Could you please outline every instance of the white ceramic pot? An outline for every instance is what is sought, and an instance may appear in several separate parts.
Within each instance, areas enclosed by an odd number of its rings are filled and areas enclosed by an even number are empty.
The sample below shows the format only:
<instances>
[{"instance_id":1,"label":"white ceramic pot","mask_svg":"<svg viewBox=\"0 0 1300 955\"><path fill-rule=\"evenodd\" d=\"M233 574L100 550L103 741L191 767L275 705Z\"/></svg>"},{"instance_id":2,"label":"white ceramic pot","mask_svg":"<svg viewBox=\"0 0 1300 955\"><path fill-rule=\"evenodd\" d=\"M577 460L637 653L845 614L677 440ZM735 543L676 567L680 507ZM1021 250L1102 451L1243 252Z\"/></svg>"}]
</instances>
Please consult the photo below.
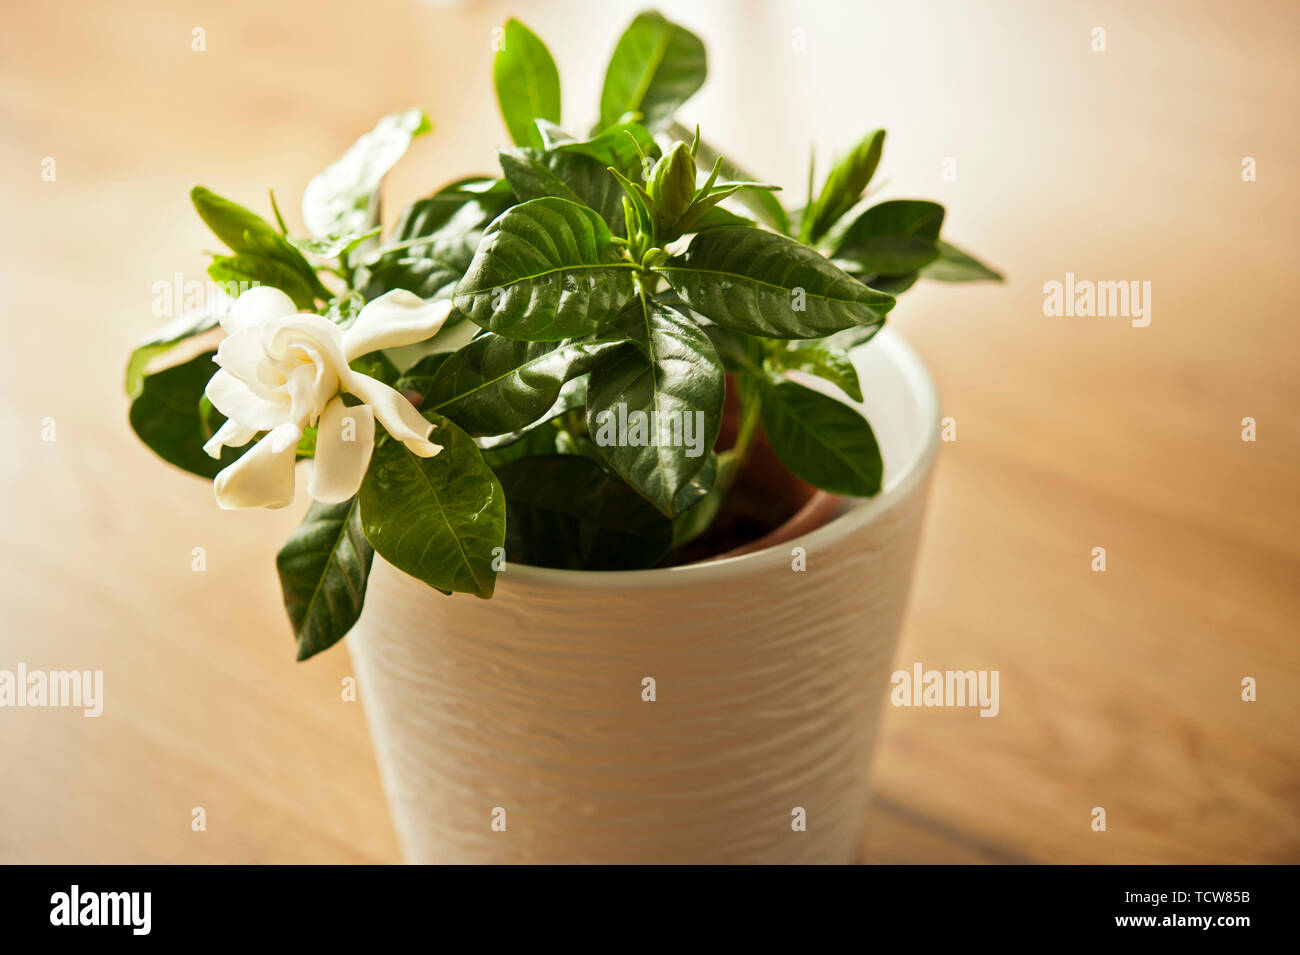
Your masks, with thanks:
<instances>
[{"instance_id":1,"label":"white ceramic pot","mask_svg":"<svg viewBox=\"0 0 1300 955\"><path fill-rule=\"evenodd\" d=\"M781 546L716 562L648 571L577 572L512 565L499 575L494 599L442 595L375 557L364 613L348 639L380 770L405 858L416 863L704 862L843 863L857 858L864 834L871 756L909 586L938 436L938 405L934 385L919 358L897 333L887 329L853 355L886 467L881 494L852 504L825 526ZM794 548L803 548L807 570L792 570ZM645 678L654 679L654 701L645 701Z\"/></svg>"}]
</instances>

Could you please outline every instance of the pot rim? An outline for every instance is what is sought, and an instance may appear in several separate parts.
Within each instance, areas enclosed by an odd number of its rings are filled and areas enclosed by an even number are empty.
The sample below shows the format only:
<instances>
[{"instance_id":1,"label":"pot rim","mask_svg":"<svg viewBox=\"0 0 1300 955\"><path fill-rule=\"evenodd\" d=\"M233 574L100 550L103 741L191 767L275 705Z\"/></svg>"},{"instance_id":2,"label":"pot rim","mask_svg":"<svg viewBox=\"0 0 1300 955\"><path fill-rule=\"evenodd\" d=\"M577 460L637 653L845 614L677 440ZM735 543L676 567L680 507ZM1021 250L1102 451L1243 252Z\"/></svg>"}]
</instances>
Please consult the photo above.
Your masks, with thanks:
<instances>
[{"instance_id":1,"label":"pot rim","mask_svg":"<svg viewBox=\"0 0 1300 955\"><path fill-rule=\"evenodd\" d=\"M871 523L909 493L928 473L937 454L939 439L939 397L933 380L920 356L894 328L886 327L853 351L868 348L879 351L902 375L903 383L919 413L926 435L902 466L887 475L880 492L870 499L847 499L848 509L817 529L770 547L737 556L663 568L614 571L572 570L510 563L503 574L505 579L540 586L556 586L592 590L658 588L676 583L721 582L789 563L791 548L799 546L809 550L841 539Z\"/></svg>"}]
</instances>

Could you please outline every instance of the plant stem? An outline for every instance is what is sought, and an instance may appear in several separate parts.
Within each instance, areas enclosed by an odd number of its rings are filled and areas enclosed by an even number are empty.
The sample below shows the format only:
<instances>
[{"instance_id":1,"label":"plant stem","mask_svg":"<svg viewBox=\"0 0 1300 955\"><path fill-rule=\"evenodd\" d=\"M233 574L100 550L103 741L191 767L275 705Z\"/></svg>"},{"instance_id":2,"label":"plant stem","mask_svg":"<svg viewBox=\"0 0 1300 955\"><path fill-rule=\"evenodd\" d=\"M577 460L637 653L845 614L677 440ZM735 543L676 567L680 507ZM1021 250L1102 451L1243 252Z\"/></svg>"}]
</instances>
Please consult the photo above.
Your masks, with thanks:
<instances>
[{"instance_id":1,"label":"plant stem","mask_svg":"<svg viewBox=\"0 0 1300 955\"><path fill-rule=\"evenodd\" d=\"M744 464L760 420L761 400L756 392L746 399L742 393L742 407L741 422L734 446L719 455L720 472L718 478L718 487L723 498L729 493L735 480Z\"/></svg>"}]
</instances>

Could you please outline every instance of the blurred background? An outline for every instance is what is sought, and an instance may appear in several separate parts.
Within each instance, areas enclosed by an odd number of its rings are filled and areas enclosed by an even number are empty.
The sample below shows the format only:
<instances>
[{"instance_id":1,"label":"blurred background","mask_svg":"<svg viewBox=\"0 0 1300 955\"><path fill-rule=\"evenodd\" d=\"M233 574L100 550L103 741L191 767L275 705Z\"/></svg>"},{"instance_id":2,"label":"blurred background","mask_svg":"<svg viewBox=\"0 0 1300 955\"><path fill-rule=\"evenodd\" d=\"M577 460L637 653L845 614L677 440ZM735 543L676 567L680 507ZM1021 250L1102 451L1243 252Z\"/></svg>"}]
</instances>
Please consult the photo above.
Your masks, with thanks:
<instances>
[{"instance_id":1,"label":"blurred background","mask_svg":"<svg viewBox=\"0 0 1300 955\"><path fill-rule=\"evenodd\" d=\"M711 79L683 113L744 167L802 197L810 147L820 167L875 126L888 128L880 196L930 198L948 206L945 236L1006 273L1004 286L918 285L889 317L930 363L958 438L942 446L899 667L1000 670L1001 715L989 720L963 709L891 709L885 717L867 862L1300 862L1300 495L1300 389L1295 276L1300 208L1300 8L1293 3L1163 2L663 2L658 7L708 43ZM310 178L385 113L422 105L435 123L388 179L386 215L451 178L495 170L494 150L504 139L491 86L492 28L517 15L550 45L564 82L566 125L583 129L595 117L604 65L621 30L644 4L597 0L461 3L408 0L261 2L7 0L0 15L0 381L4 455L0 457L0 669L103 669L104 716L57 709L0 709L0 862L391 862L399 859L359 704L340 699L351 665L343 646L300 665L280 604L273 556L304 511L220 513L208 485L158 461L129 432L121 378L129 349L154 326L155 282L204 279L210 235L187 200L197 182L267 214L270 187L298 232L297 198ZM1043 284L1077 278L1151 282L1151 324L1138 329L1125 318L1044 317ZM1107 571L1093 572L1093 547L1107 548ZM1243 678L1257 680L1257 702L1242 702ZM1090 828L1097 806L1107 809L1107 832ZM1257 441L1242 441L1244 417L1256 419ZM206 549L206 572L192 571L193 548ZM193 808L206 810L206 831L191 830Z\"/></svg>"}]
</instances>

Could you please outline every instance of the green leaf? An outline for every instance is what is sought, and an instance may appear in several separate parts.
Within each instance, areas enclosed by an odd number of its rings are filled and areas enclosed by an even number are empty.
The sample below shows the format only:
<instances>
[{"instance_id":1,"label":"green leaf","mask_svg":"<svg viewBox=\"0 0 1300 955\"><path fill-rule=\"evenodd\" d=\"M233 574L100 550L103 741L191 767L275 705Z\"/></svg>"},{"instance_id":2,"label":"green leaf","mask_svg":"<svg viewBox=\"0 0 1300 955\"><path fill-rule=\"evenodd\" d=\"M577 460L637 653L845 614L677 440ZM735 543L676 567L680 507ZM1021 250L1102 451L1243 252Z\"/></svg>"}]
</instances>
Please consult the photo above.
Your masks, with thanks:
<instances>
[{"instance_id":1,"label":"green leaf","mask_svg":"<svg viewBox=\"0 0 1300 955\"><path fill-rule=\"evenodd\" d=\"M252 444L239 448L224 448L220 460L209 457L201 448L226 419L213 409L206 418L201 411L205 387L217 368L213 360L216 352L207 352L183 363L144 377L138 395L131 404L129 419L131 426L143 443L166 461L191 473L211 479L222 469L237 460Z\"/></svg>"},{"instance_id":2,"label":"green leaf","mask_svg":"<svg viewBox=\"0 0 1300 955\"><path fill-rule=\"evenodd\" d=\"M751 228L757 225L754 221L738 215L720 206L715 206L706 210L691 223L691 232L703 232L713 229L731 227L744 227Z\"/></svg>"},{"instance_id":3,"label":"green leaf","mask_svg":"<svg viewBox=\"0 0 1300 955\"><path fill-rule=\"evenodd\" d=\"M791 235L791 226L788 214L775 195L766 189L740 188L734 197L763 223L785 235ZM699 140L696 156L700 163L707 166L715 165L721 154L706 142ZM721 174L733 180L752 180L757 179L734 163L724 159L720 168ZM674 123L671 128L672 135L679 140L691 138L692 132L679 124Z\"/></svg>"},{"instance_id":4,"label":"green leaf","mask_svg":"<svg viewBox=\"0 0 1300 955\"><path fill-rule=\"evenodd\" d=\"M519 146L542 147L542 137L535 124L537 118L559 124L561 117L561 92L557 68L545 44L523 24L512 18L505 25L502 44L494 59L494 78L497 97L503 119L514 143Z\"/></svg>"},{"instance_id":5,"label":"green leaf","mask_svg":"<svg viewBox=\"0 0 1300 955\"><path fill-rule=\"evenodd\" d=\"M453 304L479 326L508 337L539 341L552 341L590 335L632 295L632 262L624 258L600 214L580 204L559 198L533 199L510 209L488 226L471 263L454 294Z\"/></svg>"},{"instance_id":6,"label":"green leaf","mask_svg":"<svg viewBox=\"0 0 1300 955\"><path fill-rule=\"evenodd\" d=\"M506 544L509 559L527 565L588 570L614 570L648 568L657 564L672 546L672 523L632 489L588 458L567 454L523 458L505 463L498 471L506 496L508 514Z\"/></svg>"},{"instance_id":7,"label":"green leaf","mask_svg":"<svg viewBox=\"0 0 1300 955\"><path fill-rule=\"evenodd\" d=\"M218 324L220 316L229 308L231 301L228 297L212 298L201 307L177 317L154 332L134 349L129 359L125 375L125 389L128 396L134 399L138 396L143 385L145 369L153 359L169 351L179 343L213 328Z\"/></svg>"},{"instance_id":8,"label":"green leaf","mask_svg":"<svg viewBox=\"0 0 1300 955\"><path fill-rule=\"evenodd\" d=\"M302 238L288 237L290 244L304 253L324 258L339 258L344 257L364 243L378 236L382 227L377 226L364 233L347 233L332 235L322 238Z\"/></svg>"},{"instance_id":9,"label":"green leaf","mask_svg":"<svg viewBox=\"0 0 1300 955\"><path fill-rule=\"evenodd\" d=\"M691 308L718 324L741 332L770 338L793 339L817 338L854 325L880 326L895 299L867 287L830 263L818 252L787 237L761 230L735 227L717 229L695 235L684 255L676 256L656 268Z\"/></svg>"},{"instance_id":10,"label":"green leaf","mask_svg":"<svg viewBox=\"0 0 1300 955\"><path fill-rule=\"evenodd\" d=\"M373 551L362 530L358 498L335 504L313 502L303 521L279 552L276 561L284 603L297 641L299 661L305 660L341 640L358 619L362 610Z\"/></svg>"},{"instance_id":11,"label":"green leaf","mask_svg":"<svg viewBox=\"0 0 1300 955\"><path fill-rule=\"evenodd\" d=\"M578 340L559 343L519 341L488 333L471 341L443 362L431 380L420 407L445 414L473 436L492 436L519 430L537 421L555 404L566 381L586 373L617 350L628 348L626 342L611 340Z\"/></svg>"},{"instance_id":12,"label":"green leaf","mask_svg":"<svg viewBox=\"0 0 1300 955\"><path fill-rule=\"evenodd\" d=\"M944 207L936 203L919 200L891 200L871 207L856 218L841 237L832 253L832 258L851 260L868 282L876 276L904 276L917 271L935 260L940 254L938 238L944 217Z\"/></svg>"},{"instance_id":13,"label":"green leaf","mask_svg":"<svg viewBox=\"0 0 1300 955\"><path fill-rule=\"evenodd\" d=\"M500 150L499 158L505 177L521 202L549 196L561 198L584 205L598 212L615 235L626 235L623 219L621 187L601 161L579 153L516 148Z\"/></svg>"},{"instance_id":14,"label":"green leaf","mask_svg":"<svg viewBox=\"0 0 1300 955\"><path fill-rule=\"evenodd\" d=\"M598 160L604 168L611 166L626 175L641 178L643 157L658 158L659 148L648 130L639 123L632 122L615 124L586 140L577 140L555 127L544 122L537 123L547 150L555 152L580 154Z\"/></svg>"},{"instance_id":15,"label":"green leaf","mask_svg":"<svg viewBox=\"0 0 1300 955\"><path fill-rule=\"evenodd\" d=\"M859 402L863 400L857 371L847 351L821 340L793 343L786 347L773 349L767 356L769 365L776 371L799 371L819 377L834 384L853 400Z\"/></svg>"},{"instance_id":16,"label":"green leaf","mask_svg":"<svg viewBox=\"0 0 1300 955\"><path fill-rule=\"evenodd\" d=\"M643 117L643 124L652 131L662 130L669 125L676 110L702 86L707 72L707 59L705 47L698 37L654 12L646 12L637 16L618 41L605 75L600 107L600 125L606 127L617 122L628 113L639 112Z\"/></svg>"},{"instance_id":17,"label":"green leaf","mask_svg":"<svg viewBox=\"0 0 1300 955\"><path fill-rule=\"evenodd\" d=\"M331 294L320 283L313 269L300 252L267 222L243 206L221 197L200 185L191 189L191 199L199 215L224 244L244 260L241 264L225 270L238 276L235 281L243 280L244 274L260 272L279 279L290 286L274 285L291 296L299 308L309 309L314 306L314 298L329 299ZM269 265L247 260L266 260L277 264Z\"/></svg>"},{"instance_id":18,"label":"green leaf","mask_svg":"<svg viewBox=\"0 0 1300 955\"><path fill-rule=\"evenodd\" d=\"M680 492L703 468L719 434L725 390L723 366L708 336L693 320L672 309L638 296L619 315L613 327L638 346L600 364L592 371L588 387L587 416L588 431L606 462L632 486L670 518L678 512ZM645 425L639 436L635 426L639 419Z\"/></svg>"},{"instance_id":19,"label":"green leaf","mask_svg":"<svg viewBox=\"0 0 1300 955\"><path fill-rule=\"evenodd\" d=\"M981 263L968 254L946 242L939 241L939 257L921 270L921 277L948 282L989 281L1002 281L1004 276Z\"/></svg>"},{"instance_id":20,"label":"green leaf","mask_svg":"<svg viewBox=\"0 0 1300 955\"><path fill-rule=\"evenodd\" d=\"M407 150L413 138L424 134L433 127L422 110L412 109L383 117L371 131L361 136L342 157L312 179L304 191L302 203L303 220L311 234L318 238L367 234L379 224L380 189L385 176Z\"/></svg>"},{"instance_id":21,"label":"green leaf","mask_svg":"<svg viewBox=\"0 0 1300 955\"><path fill-rule=\"evenodd\" d=\"M416 201L406 208L385 245L375 250L366 262L369 272L365 285L365 295L369 300L395 288L407 289L426 299L448 292L464 274L473 258L483 227L513 202L513 195L502 180L503 192L475 192L464 189L468 183L495 183L495 180L466 180L447 187L430 197Z\"/></svg>"},{"instance_id":22,"label":"green leaf","mask_svg":"<svg viewBox=\"0 0 1300 955\"><path fill-rule=\"evenodd\" d=\"M316 296L311 283L306 280L298 269L275 258L249 253L240 253L233 256L215 256L208 268L208 274L218 283L240 283L265 285L280 289L290 297L298 308L314 310Z\"/></svg>"},{"instance_id":23,"label":"green leaf","mask_svg":"<svg viewBox=\"0 0 1300 955\"><path fill-rule=\"evenodd\" d=\"M882 154L885 130L876 130L862 140L833 166L819 196L805 212L802 218L800 236L805 242L816 242L846 212L858 202L875 172Z\"/></svg>"},{"instance_id":24,"label":"green leaf","mask_svg":"<svg viewBox=\"0 0 1300 955\"><path fill-rule=\"evenodd\" d=\"M501 486L471 438L443 416L427 411L424 416L436 425L430 439L444 448L432 458L419 458L398 441L389 440L378 443L359 495L364 534L376 551L396 567L438 589L491 597L495 584L494 549L504 545L505 507Z\"/></svg>"},{"instance_id":25,"label":"green leaf","mask_svg":"<svg viewBox=\"0 0 1300 955\"><path fill-rule=\"evenodd\" d=\"M825 395L788 380L764 383L762 389L761 421L773 450L789 469L808 483L832 493L861 497L874 495L880 489L883 466L878 445L868 422L859 412Z\"/></svg>"}]
</instances>

